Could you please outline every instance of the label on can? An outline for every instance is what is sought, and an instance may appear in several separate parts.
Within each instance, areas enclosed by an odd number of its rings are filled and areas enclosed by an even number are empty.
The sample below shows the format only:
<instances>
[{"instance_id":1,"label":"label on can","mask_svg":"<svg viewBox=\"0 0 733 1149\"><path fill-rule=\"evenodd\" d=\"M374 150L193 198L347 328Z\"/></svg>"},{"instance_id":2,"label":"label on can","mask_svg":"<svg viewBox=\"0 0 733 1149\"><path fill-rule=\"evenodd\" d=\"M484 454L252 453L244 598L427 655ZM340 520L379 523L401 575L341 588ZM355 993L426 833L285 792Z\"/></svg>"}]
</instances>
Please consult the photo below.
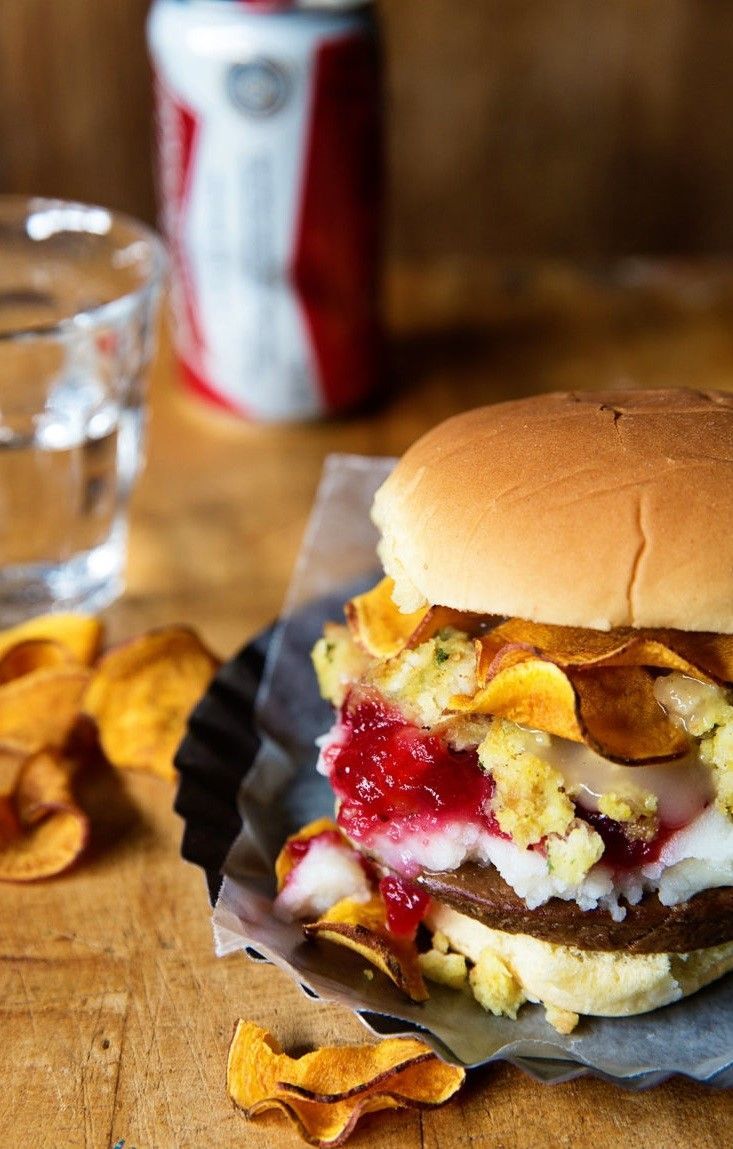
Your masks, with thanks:
<instances>
[{"instance_id":1,"label":"label on can","mask_svg":"<svg viewBox=\"0 0 733 1149\"><path fill-rule=\"evenodd\" d=\"M382 182L380 61L373 22L364 15L230 12L231 6L156 0L149 27L156 76L157 138L163 221L171 252L174 339L186 377L194 389L231 409L257 419L303 418L355 406L376 388L379 366L378 289Z\"/></svg>"}]
</instances>

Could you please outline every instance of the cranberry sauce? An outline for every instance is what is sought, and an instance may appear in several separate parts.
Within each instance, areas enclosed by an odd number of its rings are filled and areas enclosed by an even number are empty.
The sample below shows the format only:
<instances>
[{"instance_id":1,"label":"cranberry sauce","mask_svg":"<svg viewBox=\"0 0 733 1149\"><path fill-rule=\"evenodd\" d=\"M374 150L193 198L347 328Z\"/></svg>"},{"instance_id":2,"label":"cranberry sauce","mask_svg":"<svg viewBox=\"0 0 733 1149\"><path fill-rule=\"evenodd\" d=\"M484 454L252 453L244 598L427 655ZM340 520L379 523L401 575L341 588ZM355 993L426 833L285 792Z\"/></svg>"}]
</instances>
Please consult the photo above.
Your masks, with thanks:
<instances>
[{"instance_id":1,"label":"cranberry sauce","mask_svg":"<svg viewBox=\"0 0 733 1149\"><path fill-rule=\"evenodd\" d=\"M386 908L386 917L388 929L396 936L413 937L428 908L430 901L429 895L413 882L394 875L388 875L381 880L379 887L381 896Z\"/></svg>"},{"instance_id":2,"label":"cranberry sauce","mask_svg":"<svg viewBox=\"0 0 733 1149\"><path fill-rule=\"evenodd\" d=\"M442 738L411 725L376 696L363 694L346 702L341 718L344 736L340 744L331 746L326 754L331 784L341 803L337 820L352 840L364 843L375 833L388 833L393 840L399 841L405 833L438 832L449 823L469 822L492 834L501 833L488 807L493 790L493 781L481 771L475 750L455 751Z\"/></svg>"},{"instance_id":3,"label":"cranberry sauce","mask_svg":"<svg viewBox=\"0 0 733 1149\"><path fill-rule=\"evenodd\" d=\"M622 823L600 813L577 807L577 814L584 820L600 835L604 844L603 863L617 870L633 869L657 860L664 845L675 831L676 827L661 825L653 839L647 841L641 838L635 839L628 836Z\"/></svg>"},{"instance_id":4,"label":"cranberry sauce","mask_svg":"<svg viewBox=\"0 0 733 1149\"><path fill-rule=\"evenodd\" d=\"M336 846L346 846L343 837L338 830L325 830L309 837L294 838L287 842L285 849L290 860L295 864L301 861L315 843L326 843Z\"/></svg>"}]
</instances>

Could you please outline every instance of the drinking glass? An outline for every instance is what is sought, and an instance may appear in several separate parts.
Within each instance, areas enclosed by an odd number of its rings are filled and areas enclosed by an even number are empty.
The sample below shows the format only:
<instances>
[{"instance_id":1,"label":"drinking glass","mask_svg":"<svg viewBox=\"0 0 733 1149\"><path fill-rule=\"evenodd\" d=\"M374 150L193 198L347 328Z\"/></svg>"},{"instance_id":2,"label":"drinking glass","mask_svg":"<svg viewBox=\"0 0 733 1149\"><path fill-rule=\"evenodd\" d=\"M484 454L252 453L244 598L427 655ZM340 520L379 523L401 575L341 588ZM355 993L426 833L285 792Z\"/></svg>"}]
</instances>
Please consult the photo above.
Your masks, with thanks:
<instances>
[{"instance_id":1,"label":"drinking glass","mask_svg":"<svg viewBox=\"0 0 733 1149\"><path fill-rule=\"evenodd\" d=\"M0 625L8 625L40 612L74 610L96 611L111 602L123 589L129 497L142 463L146 402L146 376L155 345L159 299L166 261L160 240L142 224L107 209L53 200L0 197Z\"/></svg>"}]
</instances>

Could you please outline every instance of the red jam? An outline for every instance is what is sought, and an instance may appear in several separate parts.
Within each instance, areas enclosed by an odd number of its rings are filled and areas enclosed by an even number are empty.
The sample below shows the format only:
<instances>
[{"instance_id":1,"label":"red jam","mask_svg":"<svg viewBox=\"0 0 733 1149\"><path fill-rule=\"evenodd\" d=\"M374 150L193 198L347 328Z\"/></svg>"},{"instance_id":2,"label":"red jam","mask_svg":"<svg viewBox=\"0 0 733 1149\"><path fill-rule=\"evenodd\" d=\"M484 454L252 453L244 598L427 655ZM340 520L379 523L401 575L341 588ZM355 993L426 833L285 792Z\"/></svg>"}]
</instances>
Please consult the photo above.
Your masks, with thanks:
<instances>
[{"instance_id":1,"label":"red jam","mask_svg":"<svg viewBox=\"0 0 733 1149\"><path fill-rule=\"evenodd\" d=\"M429 906L430 898L419 886L409 880L393 875L388 875L381 880L379 885L380 893L385 904L387 925L390 932L398 936L413 937Z\"/></svg>"},{"instance_id":2,"label":"red jam","mask_svg":"<svg viewBox=\"0 0 733 1149\"><path fill-rule=\"evenodd\" d=\"M346 846L342 835L336 830L325 830L309 837L292 838L286 845L286 851L291 861L296 864L303 860L313 844L317 842L340 846Z\"/></svg>"},{"instance_id":3,"label":"red jam","mask_svg":"<svg viewBox=\"0 0 733 1149\"><path fill-rule=\"evenodd\" d=\"M324 756L332 787L340 801L338 822L350 839L368 849L371 837L387 835L396 844L408 835L439 833L452 823L469 823L489 834L507 839L489 808L494 788L493 779L480 769L476 750L454 750L440 737L406 722L400 713L386 705L378 695L365 692L348 697L341 714L341 740L325 749ZM662 825L651 842L628 837L623 824L602 814L577 807L577 814L600 834L605 846L602 862L617 870L629 870L657 860L665 843L679 827Z\"/></svg>"},{"instance_id":4,"label":"red jam","mask_svg":"<svg viewBox=\"0 0 733 1149\"><path fill-rule=\"evenodd\" d=\"M415 727L373 695L362 695L346 703L342 716L343 740L325 753L332 786L341 803L337 819L350 839L365 844L374 833L386 834L398 842L405 832L438 832L448 824L456 821L476 824L488 833L503 836L488 807L493 791L493 780L481 771L475 750L454 751L438 736Z\"/></svg>"},{"instance_id":5,"label":"red jam","mask_svg":"<svg viewBox=\"0 0 733 1149\"><path fill-rule=\"evenodd\" d=\"M632 869L657 860L664 845L678 827L662 825L653 839L649 841L630 838L625 831L624 824L598 812L590 811L583 808L578 810L578 814L600 835L604 844L604 851L601 861L612 868L620 870Z\"/></svg>"}]
</instances>

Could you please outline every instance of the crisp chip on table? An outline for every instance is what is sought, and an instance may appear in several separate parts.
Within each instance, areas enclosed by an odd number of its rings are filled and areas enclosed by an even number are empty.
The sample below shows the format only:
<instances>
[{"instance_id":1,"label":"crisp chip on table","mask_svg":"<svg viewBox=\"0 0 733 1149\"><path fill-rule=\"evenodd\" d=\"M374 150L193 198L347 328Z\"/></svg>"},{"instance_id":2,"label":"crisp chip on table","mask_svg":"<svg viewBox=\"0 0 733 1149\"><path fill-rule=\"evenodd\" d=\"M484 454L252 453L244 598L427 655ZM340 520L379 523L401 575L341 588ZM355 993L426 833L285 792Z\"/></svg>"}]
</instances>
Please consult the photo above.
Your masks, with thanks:
<instances>
[{"instance_id":1,"label":"crisp chip on table","mask_svg":"<svg viewBox=\"0 0 733 1149\"><path fill-rule=\"evenodd\" d=\"M0 881L31 881L63 872L82 854L89 837L89 819L73 796L73 779L77 772L98 758L97 737L86 711L98 719L99 733L108 761L113 765L141 767L168 778L173 777L172 757L185 729L186 717L204 690L218 663L192 632L183 628L169 628L139 637L113 651L93 666L103 634L101 623L95 618L71 615L51 615L37 618L0 633L0 765L8 791L0 796Z\"/></svg>"},{"instance_id":2,"label":"crisp chip on table","mask_svg":"<svg viewBox=\"0 0 733 1149\"><path fill-rule=\"evenodd\" d=\"M206 688L219 664L193 631L183 627L169 627L142 635L112 650L100 660L84 701L84 709L97 723L101 744L107 758L115 766L132 769L145 769L168 779L174 779L173 755L184 734L187 716Z\"/></svg>"},{"instance_id":3,"label":"crisp chip on table","mask_svg":"<svg viewBox=\"0 0 733 1149\"><path fill-rule=\"evenodd\" d=\"M0 632L0 657L4 656L7 651L23 642L37 640L56 643L67 649L73 660L87 666L93 663L98 653L103 635L103 626L99 620L90 616L70 614L56 614L39 616Z\"/></svg>"},{"instance_id":4,"label":"crisp chip on table","mask_svg":"<svg viewBox=\"0 0 733 1149\"><path fill-rule=\"evenodd\" d=\"M56 875L71 866L84 850L89 834L89 820L74 800L72 785L78 766L72 759L50 751L42 751L27 758L20 769L11 794L0 797L0 881L27 882Z\"/></svg>"},{"instance_id":5,"label":"crisp chip on table","mask_svg":"<svg viewBox=\"0 0 733 1149\"><path fill-rule=\"evenodd\" d=\"M39 669L77 662L69 648L58 641L38 638L22 640L14 645L0 652L0 685Z\"/></svg>"},{"instance_id":6,"label":"crisp chip on table","mask_svg":"<svg viewBox=\"0 0 733 1149\"><path fill-rule=\"evenodd\" d=\"M326 1047L294 1059L283 1053L273 1035L254 1023L239 1020L230 1048L227 1067L227 1090L234 1103L251 1118L268 1109L279 1109L294 1121L305 1140L316 1146L329 1147L343 1144L363 1114L385 1109L433 1107L444 1103L459 1089L465 1078L465 1070L441 1061L429 1047L416 1039L394 1038L372 1045Z\"/></svg>"},{"instance_id":7,"label":"crisp chip on table","mask_svg":"<svg viewBox=\"0 0 733 1149\"><path fill-rule=\"evenodd\" d=\"M83 698L92 676L88 668L72 663L63 663L34 670L0 685L0 742L8 747L32 753L46 746L63 746L79 715Z\"/></svg>"}]
</instances>

